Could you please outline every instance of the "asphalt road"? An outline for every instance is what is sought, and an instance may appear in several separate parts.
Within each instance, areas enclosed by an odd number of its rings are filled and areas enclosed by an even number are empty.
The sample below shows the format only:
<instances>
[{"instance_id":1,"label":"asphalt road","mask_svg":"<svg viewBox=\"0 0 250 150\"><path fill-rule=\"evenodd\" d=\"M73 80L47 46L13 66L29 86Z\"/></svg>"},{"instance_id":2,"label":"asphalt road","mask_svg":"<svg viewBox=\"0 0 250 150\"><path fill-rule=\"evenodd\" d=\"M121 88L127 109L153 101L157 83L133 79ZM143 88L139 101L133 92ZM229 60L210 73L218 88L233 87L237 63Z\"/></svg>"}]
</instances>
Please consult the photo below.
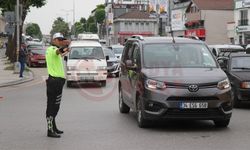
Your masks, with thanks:
<instances>
[{"instance_id":1,"label":"asphalt road","mask_svg":"<svg viewBox=\"0 0 250 150\"><path fill-rule=\"evenodd\" d=\"M64 88L63 99L57 120L59 128L65 132L60 139L54 139L46 137L46 121L45 117L46 101L45 86L46 68L33 68L35 75L35 80L31 82L19 85L4 88L0 88L0 150L119 150L192 150L250 150L250 105L248 104L240 109L234 109L232 120L228 128L220 129L214 127L212 121L172 121L156 123L152 128L146 129L141 129L137 127L135 113L124 114L120 114L118 110L118 104L117 79L113 78L108 80L107 87L101 88L96 85L82 85L82 87Z\"/></svg>"}]
</instances>

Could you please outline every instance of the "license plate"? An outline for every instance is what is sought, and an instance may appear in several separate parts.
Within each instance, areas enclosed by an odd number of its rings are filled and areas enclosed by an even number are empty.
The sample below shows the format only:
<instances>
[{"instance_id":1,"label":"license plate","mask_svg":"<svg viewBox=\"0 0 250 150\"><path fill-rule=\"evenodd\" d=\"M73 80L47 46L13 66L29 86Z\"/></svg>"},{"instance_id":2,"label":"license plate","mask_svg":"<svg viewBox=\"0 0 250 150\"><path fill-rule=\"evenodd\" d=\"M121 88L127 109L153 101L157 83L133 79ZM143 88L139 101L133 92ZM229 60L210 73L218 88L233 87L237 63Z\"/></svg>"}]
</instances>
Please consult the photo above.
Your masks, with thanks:
<instances>
[{"instance_id":1,"label":"license plate","mask_svg":"<svg viewBox=\"0 0 250 150\"><path fill-rule=\"evenodd\" d=\"M45 61L39 61L39 63L45 63Z\"/></svg>"},{"instance_id":2,"label":"license plate","mask_svg":"<svg viewBox=\"0 0 250 150\"><path fill-rule=\"evenodd\" d=\"M84 76L79 78L81 79L79 80L94 80L94 77L92 76Z\"/></svg>"},{"instance_id":3,"label":"license plate","mask_svg":"<svg viewBox=\"0 0 250 150\"><path fill-rule=\"evenodd\" d=\"M208 108L208 103L206 102L181 102L180 104L180 108L183 109L204 109Z\"/></svg>"}]
</instances>

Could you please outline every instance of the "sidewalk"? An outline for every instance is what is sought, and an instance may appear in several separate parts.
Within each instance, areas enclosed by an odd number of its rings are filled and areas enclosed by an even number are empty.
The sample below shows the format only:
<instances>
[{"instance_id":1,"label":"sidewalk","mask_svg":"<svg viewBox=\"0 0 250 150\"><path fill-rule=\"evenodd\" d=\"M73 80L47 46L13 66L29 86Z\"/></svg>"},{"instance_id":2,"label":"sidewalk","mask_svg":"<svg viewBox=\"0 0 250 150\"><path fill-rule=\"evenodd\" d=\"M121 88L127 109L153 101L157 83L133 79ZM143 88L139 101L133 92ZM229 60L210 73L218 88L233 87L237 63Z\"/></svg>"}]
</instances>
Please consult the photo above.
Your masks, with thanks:
<instances>
[{"instance_id":1,"label":"sidewalk","mask_svg":"<svg viewBox=\"0 0 250 150\"><path fill-rule=\"evenodd\" d=\"M24 76L23 78L19 78L19 74L14 74L14 71L12 70L6 70L5 68L12 65L9 62L5 56L5 49L0 49L0 88L3 87L14 85L15 85L27 82L33 80L33 73L30 71L26 71L24 72Z\"/></svg>"}]
</instances>

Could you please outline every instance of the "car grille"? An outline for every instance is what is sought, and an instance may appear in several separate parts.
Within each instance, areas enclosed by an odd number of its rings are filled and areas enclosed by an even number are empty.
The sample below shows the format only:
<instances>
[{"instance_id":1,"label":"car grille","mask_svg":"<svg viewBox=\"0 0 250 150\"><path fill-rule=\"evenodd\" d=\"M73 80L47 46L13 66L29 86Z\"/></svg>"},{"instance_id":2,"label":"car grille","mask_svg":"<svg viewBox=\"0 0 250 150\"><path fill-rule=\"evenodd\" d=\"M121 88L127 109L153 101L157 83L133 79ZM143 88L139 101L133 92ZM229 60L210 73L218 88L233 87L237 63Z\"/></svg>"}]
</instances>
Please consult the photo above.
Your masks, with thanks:
<instances>
[{"instance_id":1,"label":"car grille","mask_svg":"<svg viewBox=\"0 0 250 150\"><path fill-rule=\"evenodd\" d=\"M88 75L86 76L92 75L90 76L98 75L98 73L77 73L78 76L85 76Z\"/></svg>"},{"instance_id":2,"label":"car grille","mask_svg":"<svg viewBox=\"0 0 250 150\"><path fill-rule=\"evenodd\" d=\"M215 100L219 100L219 98L215 97L177 97L174 96L170 97L166 100L169 101L206 101Z\"/></svg>"},{"instance_id":3,"label":"car grille","mask_svg":"<svg viewBox=\"0 0 250 150\"><path fill-rule=\"evenodd\" d=\"M166 83L168 82L165 83L168 88L182 88L186 89L187 88L191 85L192 85L196 83L185 84L179 83ZM210 88L218 87L217 86L218 83L216 82L212 82L214 83L208 83L196 84L197 86L198 84L199 89Z\"/></svg>"}]
</instances>

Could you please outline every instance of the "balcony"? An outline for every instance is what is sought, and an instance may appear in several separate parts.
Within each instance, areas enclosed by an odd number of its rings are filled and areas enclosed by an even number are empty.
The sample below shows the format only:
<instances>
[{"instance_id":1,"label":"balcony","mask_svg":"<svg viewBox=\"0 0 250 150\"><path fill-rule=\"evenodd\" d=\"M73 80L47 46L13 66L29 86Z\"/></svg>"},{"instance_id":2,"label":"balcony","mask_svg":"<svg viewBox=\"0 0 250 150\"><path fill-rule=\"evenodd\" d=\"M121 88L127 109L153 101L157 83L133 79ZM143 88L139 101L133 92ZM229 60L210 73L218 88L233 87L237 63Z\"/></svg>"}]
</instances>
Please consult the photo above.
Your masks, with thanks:
<instances>
[{"instance_id":1,"label":"balcony","mask_svg":"<svg viewBox=\"0 0 250 150\"><path fill-rule=\"evenodd\" d=\"M248 23L248 19L241 19L243 20L238 20L238 25L241 26L248 26L249 24Z\"/></svg>"}]
</instances>

